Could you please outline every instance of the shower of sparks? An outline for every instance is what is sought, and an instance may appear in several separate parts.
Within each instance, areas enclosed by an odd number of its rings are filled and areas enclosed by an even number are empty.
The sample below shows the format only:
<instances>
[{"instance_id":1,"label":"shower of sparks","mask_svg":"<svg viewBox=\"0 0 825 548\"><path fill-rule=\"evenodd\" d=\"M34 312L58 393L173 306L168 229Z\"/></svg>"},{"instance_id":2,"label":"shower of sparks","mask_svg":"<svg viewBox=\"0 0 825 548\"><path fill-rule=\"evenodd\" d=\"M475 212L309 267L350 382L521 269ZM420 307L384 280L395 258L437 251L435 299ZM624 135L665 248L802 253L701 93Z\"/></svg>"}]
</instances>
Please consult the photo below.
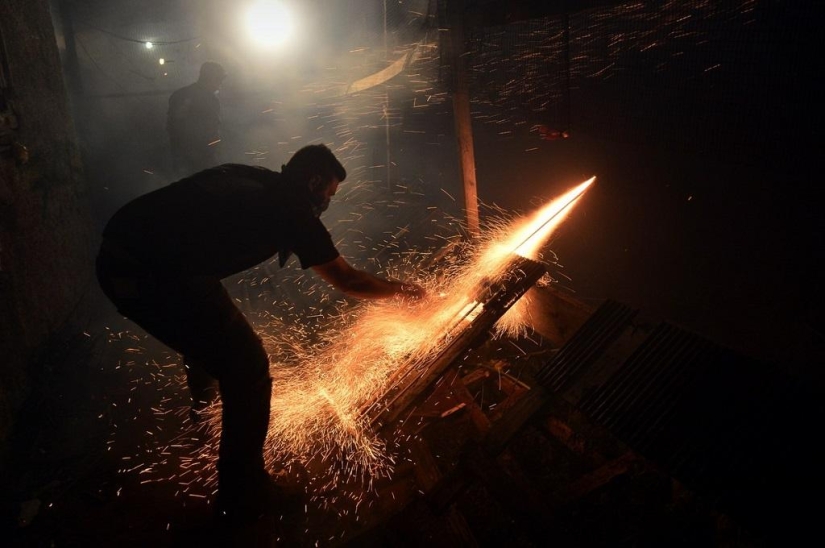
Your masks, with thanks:
<instances>
[{"instance_id":1,"label":"shower of sparks","mask_svg":"<svg viewBox=\"0 0 825 548\"><path fill-rule=\"evenodd\" d=\"M355 479L368 482L392 471L393 457L387 443L369 427L368 411L406 372L423 368L476 316L483 306L477 299L478 290L485 283L499 278L514 253L535 259L544 244L594 179L590 179L545 206L531 216L494 227L469 260L422 281L431 296L422 302L412 303L395 300L367 304L355 313L340 317L323 331L321 344L308 347L275 339L289 335L289 329L275 329L265 339L271 348L277 347L271 372L274 379L270 424L266 449L266 460L274 469L298 465L313 472L324 489ZM526 317L518 314L503 323L507 332L523 328ZM288 361L302 365L286 367L277 362L289 347ZM211 418L214 431L219 431L220 413L217 405Z\"/></svg>"}]
</instances>

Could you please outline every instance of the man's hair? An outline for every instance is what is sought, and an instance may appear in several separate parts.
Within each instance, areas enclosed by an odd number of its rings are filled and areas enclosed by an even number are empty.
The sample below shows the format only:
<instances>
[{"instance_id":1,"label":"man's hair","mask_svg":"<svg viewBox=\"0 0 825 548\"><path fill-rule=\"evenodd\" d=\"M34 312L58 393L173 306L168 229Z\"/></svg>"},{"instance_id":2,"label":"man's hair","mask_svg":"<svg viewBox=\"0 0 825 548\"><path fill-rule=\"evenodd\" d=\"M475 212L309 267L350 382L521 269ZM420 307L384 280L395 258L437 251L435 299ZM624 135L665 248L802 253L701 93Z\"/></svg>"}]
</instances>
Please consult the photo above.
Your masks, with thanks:
<instances>
[{"instance_id":1,"label":"man's hair","mask_svg":"<svg viewBox=\"0 0 825 548\"><path fill-rule=\"evenodd\" d=\"M208 61L201 64L199 75L199 80L210 79L222 80L227 75L222 65L213 61Z\"/></svg>"},{"instance_id":2,"label":"man's hair","mask_svg":"<svg viewBox=\"0 0 825 548\"><path fill-rule=\"evenodd\" d=\"M300 183L306 183L313 177L317 175L322 177L326 183L334 177L342 182L346 177L346 170L330 149L322 144L306 145L297 151L283 168L282 172L295 182Z\"/></svg>"}]
</instances>

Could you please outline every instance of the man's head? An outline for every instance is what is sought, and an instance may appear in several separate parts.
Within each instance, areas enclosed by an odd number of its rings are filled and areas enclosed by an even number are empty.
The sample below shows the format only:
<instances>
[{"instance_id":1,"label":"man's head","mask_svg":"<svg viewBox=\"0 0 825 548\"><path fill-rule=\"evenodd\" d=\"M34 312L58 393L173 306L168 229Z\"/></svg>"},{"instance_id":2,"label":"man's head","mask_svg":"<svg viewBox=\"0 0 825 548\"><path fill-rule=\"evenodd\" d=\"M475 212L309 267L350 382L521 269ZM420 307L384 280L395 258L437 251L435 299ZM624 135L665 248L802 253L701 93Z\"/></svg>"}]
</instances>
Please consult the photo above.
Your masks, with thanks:
<instances>
[{"instance_id":1,"label":"man's head","mask_svg":"<svg viewBox=\"0 0 825 548\"><path fill-rule=\"evenodd\" d=\"M297 151L282 169L283 174L294 184L303 185L310 191L310 197L315 213L319 215L328 208L332 196L336 193L338 184L346 178L346 170L329 148L322 144L306 146Z\"/></svg>"},{"instance_id":2,"label":"man's head","mask_svg":"<svg viewBox=\"0 0 825 548\"><path fill-rule=\"evenodd\" d=\"M222 65L216 62L208 61L201 65L200 69L198 82L208 87L212 91L217 91L221 85L226 76L226 73Z\"/></svg>"}]
</instances>

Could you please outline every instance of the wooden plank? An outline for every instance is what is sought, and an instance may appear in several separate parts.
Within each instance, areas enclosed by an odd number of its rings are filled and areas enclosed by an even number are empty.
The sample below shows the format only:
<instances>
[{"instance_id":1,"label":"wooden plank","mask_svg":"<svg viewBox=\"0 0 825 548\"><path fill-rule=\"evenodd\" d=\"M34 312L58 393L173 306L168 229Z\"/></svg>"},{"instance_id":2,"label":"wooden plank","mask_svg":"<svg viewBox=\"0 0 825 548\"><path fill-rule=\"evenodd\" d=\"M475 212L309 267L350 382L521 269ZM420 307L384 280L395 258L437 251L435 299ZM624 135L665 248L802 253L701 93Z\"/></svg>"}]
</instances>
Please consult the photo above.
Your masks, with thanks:
<instances>
[{"instance_id":1,"label":"wooden plank","mask_svg":"<svg viewBox=\"0 0 825 548\"><path fill-rule=\"evenodd\" d=\"M458 370L447 373L448 385L457 400L464 404L472 422L476 429L480 438L484 436L491 428L491 421L476 403L472 395L459 377Z\"/></svg>"},{"instance_id":2,"label":"wooden plank","mask_svg":"<svg viewBox=\"0 0 825 548\"><path fill-rule=\"evenodd\" d=\"M529 315L533 330L558 347L562 347L593 313L595 309L558 290L547 287L532 287L525 296L528 300Z\"/></svg>"},{"instance_id":3,"label":"wooden plank","mask_svg":"<svg viewBox=\"0 0 825 548\"><path fill-rule=\"evenodd\" d=\"M484 442L485 448L489 454L496 455L501 453L514 435L529 421L534 417L545 404L548 398L541 388L536 387L523 395L499 420L494 423Z\"/></svg>"},{"instance_id":4,"label":"wooden plank","mask_svg":"<svg viewBox=\"0 0 825 548\"><path fill-rule=\"evenodd\" d=\"M531 390L529 386L522 382L517 380L503 372L499 372L499 379L500 389L507 395L505 399L497 404L491 411L490 420L493 422L500 420L509 410L516 406L525 393Z\"/></svg>"}]
</instances>

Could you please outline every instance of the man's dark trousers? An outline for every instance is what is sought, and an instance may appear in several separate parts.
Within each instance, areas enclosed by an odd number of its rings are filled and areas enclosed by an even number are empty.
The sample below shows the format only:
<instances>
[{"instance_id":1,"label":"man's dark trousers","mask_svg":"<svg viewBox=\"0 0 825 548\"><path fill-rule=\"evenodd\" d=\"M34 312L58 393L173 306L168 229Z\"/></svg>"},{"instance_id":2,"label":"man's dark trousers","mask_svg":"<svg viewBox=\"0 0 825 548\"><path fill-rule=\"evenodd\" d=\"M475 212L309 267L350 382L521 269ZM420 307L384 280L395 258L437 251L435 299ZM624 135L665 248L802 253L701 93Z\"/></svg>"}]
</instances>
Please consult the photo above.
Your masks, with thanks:
<instances>
[{"instance_id":1,"label":"man's dark trousers","mask_svg":"<svg viewBox=\"0 0 825 548\"><path fill-rule=\"evenodd\" d=\"M101 288L122 314L141 326L148 333L201 367L218 381L223 408L218 467L220 496L230 504L250 488L254 489L264 476L263 446L267 433L270 409L271 383L268 358L261 340L232 301L219 279L212 277L179 278L150 272L140 266L106 251L105 245L97 259L97 273Z\"/></svg>"}]
</instances>

